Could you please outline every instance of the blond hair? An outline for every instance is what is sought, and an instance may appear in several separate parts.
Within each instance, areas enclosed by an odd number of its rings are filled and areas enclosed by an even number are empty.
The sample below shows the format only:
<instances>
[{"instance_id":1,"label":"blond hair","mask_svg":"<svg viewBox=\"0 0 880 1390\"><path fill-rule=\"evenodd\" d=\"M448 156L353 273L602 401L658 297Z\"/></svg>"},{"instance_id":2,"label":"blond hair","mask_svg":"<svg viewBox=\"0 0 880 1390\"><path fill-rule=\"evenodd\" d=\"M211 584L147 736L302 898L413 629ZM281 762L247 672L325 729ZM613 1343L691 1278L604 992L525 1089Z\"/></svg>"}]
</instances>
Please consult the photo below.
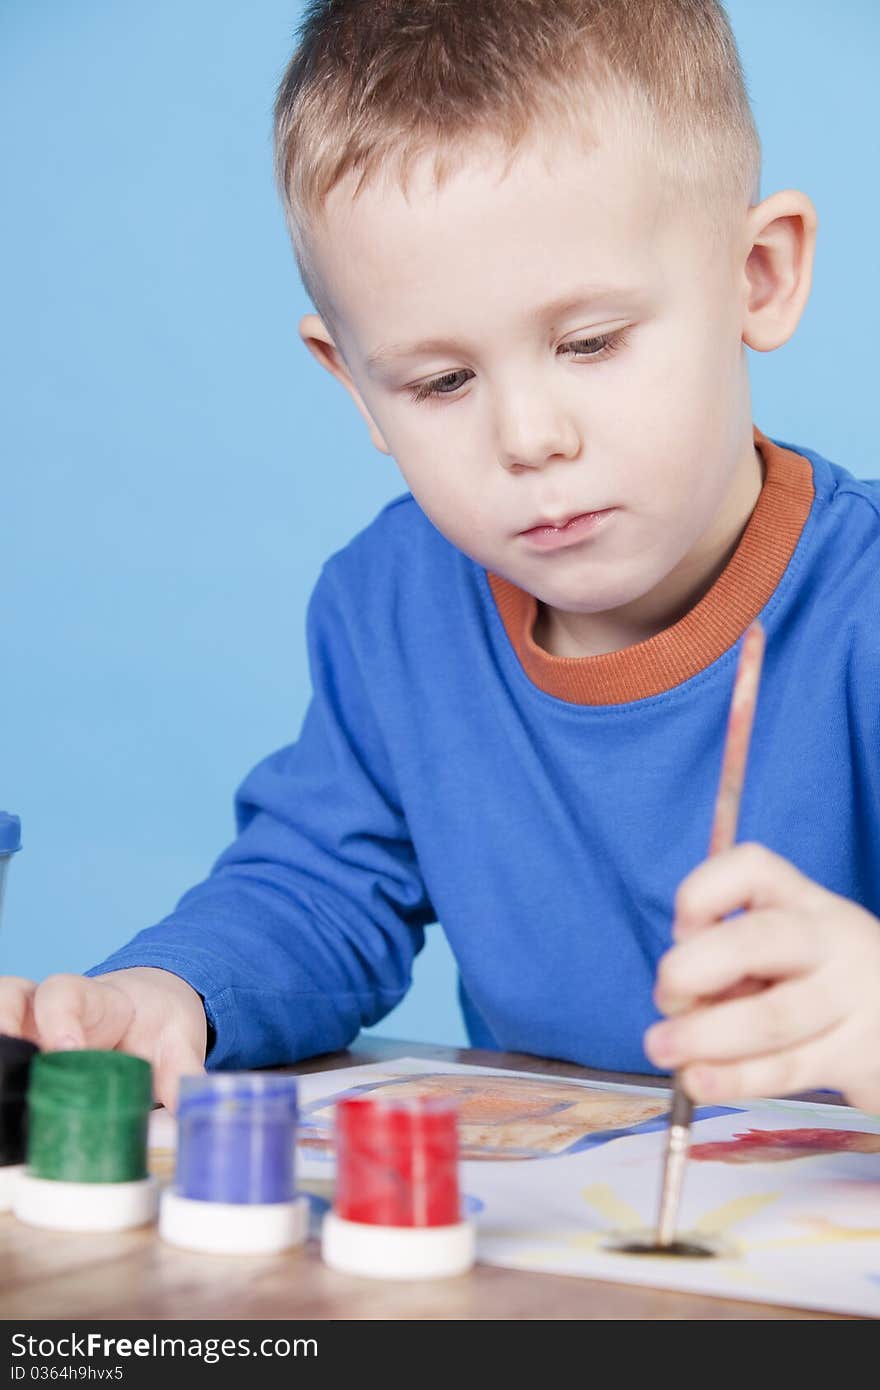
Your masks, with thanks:
<instances>
[{"instance_id":1,"label":"blond hair","mask_svg":"<svg viewBox=\"0 0 880 1390\"><path fill-rule=\"evenodd\" d=\"M719 0L311 0L297 34L299 43L279 86L274 109L275 172L304 288L319 308L323 295L309 257L309 240L327 195L350 172L359 174L353 197L381 170L391 170L404 189L414 160L431 153L438 187L484 137L496 140L514 159L517 149L550 120L593 142L604 118L628 122L657 166L671 199L688 198L720 237L737 211L744 211L759 198L761 148L730 23Z\"/></svg>"}]
</instances>

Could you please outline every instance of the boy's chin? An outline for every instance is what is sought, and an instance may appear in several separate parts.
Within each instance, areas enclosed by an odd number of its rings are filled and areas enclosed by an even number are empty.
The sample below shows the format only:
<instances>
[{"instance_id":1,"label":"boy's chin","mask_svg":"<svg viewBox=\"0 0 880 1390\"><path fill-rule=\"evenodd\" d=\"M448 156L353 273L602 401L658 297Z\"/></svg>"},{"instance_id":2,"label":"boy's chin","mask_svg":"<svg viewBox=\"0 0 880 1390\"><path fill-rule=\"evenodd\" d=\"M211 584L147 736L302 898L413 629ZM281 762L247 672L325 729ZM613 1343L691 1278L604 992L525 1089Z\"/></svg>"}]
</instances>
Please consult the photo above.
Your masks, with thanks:
<instances>
[{"instance_id":1,"label":"boy's chin","mask_svg":"<svg viewBox=\"0 0 880 1390\"><path fill-rule=\"evenodd\" d=\"M566 584L558 583L535 582L534 575L524 576L520 580L512 575L511 582L533 596L540 606L563 613L587 616L611 613L642 597L645 591L636 584L625 587L619 584L611 585L591 585L585 580L574 580Z\"/></svg>"}]
</instances>

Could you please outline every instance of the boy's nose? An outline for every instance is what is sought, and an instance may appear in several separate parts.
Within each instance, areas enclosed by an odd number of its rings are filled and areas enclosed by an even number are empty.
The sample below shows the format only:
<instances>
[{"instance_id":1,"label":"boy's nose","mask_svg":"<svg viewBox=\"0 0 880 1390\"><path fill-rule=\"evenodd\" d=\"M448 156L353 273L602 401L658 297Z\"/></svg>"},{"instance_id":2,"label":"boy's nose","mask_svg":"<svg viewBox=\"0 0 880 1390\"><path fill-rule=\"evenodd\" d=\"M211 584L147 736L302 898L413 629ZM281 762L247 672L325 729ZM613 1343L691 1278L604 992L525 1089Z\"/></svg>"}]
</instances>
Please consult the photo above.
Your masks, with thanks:
<instances>
[{"instance_id":1,"label":"boy's nose","mask_svg":"<svg viewBox=\"0 0 880 1390\"><path fill-rule=\"evenodd\" d=\"M576 458L580 452L580 433L571 417L563 410L546 399L542 400L530 397L528 401L515 401L498 416L498 455L500 463L507 469L518 467L540 468L555 460Z\"/></svg>"}]
</instances>

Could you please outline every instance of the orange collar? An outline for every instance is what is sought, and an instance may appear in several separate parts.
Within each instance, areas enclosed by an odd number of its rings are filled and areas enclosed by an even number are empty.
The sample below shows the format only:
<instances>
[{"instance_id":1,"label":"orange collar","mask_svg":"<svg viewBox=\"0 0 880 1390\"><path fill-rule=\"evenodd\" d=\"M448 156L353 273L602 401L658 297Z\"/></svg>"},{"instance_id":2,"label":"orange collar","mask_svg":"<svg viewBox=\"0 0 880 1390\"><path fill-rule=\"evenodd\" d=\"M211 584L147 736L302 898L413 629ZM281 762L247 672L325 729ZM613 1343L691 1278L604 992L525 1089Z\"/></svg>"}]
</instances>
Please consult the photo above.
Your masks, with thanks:
<instances>
[{"instance_id":1,"label":"orange collar","mask_svg":"<svg viewBox=\"0 0 880 1390\"><path fill-rule=\"evenodd\" d=\"M813 470L808 459L769 440L757 427L753 427L755 444L765 463L765 479L758 500L734 553L711 589L677 622L644 641L614 652L584 657L563 657L550 654L535 643L532 634L538 611L537 599L502 577L486 572L492 593L512 645L528 677L541 690L560 699L579 704L618 704L645 698L667 691L703 670L731 648L772 596L798 543L814 499Z\"/></svg>"}]
</instances>

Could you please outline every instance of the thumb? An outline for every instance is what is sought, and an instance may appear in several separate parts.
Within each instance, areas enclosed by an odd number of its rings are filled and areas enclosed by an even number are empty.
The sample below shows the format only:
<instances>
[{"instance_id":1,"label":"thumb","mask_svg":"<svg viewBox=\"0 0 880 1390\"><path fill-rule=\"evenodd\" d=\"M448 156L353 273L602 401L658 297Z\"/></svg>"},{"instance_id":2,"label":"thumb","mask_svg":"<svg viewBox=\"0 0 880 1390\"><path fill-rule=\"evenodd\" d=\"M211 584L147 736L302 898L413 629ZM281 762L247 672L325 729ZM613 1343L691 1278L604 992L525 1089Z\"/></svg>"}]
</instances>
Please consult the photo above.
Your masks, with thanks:
<instances>
[{"instance_id":1,"label":"thumb","mask_svg":"<svg viewBox=\"0 0 880 1390\"><path fill-rule=\"evenodd\" d=\"M184 1076L199 1076L205 1074L204 1055L190 1039L176 1031L161 1037L154 1061L154 1090L156 1100L175 1114L178 1106L180 1078Z\"/></svg>"}]
</instances>

